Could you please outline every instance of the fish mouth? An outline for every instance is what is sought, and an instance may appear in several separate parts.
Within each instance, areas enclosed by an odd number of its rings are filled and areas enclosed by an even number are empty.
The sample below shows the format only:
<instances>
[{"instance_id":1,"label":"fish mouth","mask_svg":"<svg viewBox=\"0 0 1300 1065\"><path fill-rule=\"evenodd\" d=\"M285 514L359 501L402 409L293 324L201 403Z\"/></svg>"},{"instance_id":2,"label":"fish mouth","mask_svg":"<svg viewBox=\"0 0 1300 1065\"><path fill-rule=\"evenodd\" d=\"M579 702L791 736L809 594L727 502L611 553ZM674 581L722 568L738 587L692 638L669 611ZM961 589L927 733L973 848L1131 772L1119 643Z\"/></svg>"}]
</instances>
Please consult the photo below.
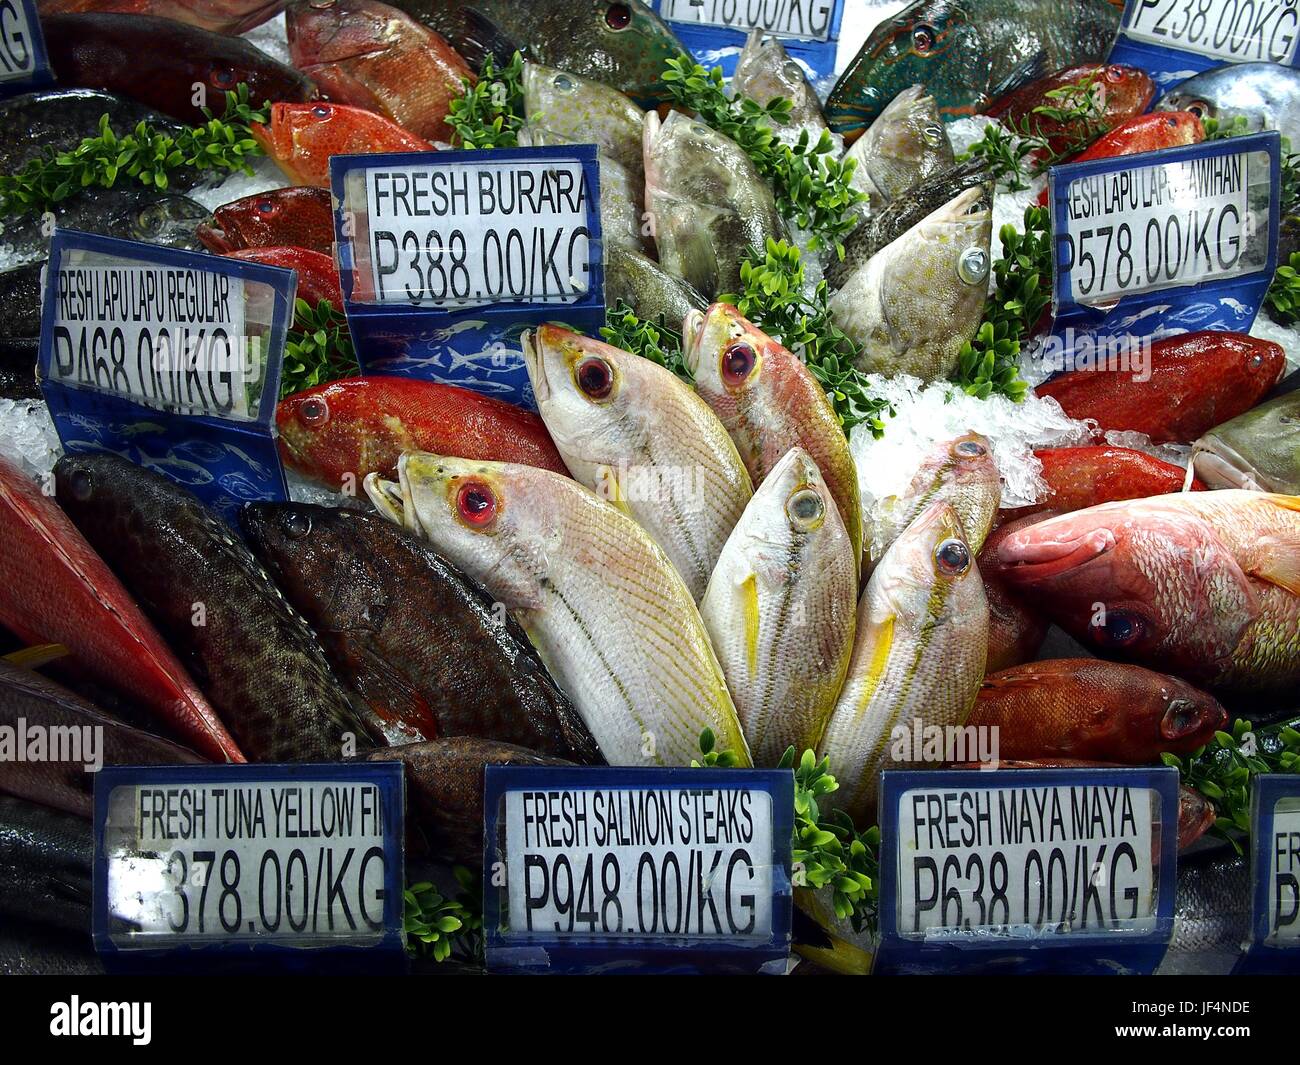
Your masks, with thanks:
<instances>
[{"instance_id":1,"label":"fish mouth","mask_svg":"<svg viewBox=\"0 0 1300 1065\"><path fill-rule=\"evenodd\" d=\"M997 554L999 563L1018 579L1043 580L1078 568L1101 557L1116 546L1117 540L1112 530L1101 527L1071 539L1053 540L1022 540L1019 534L1012 534L999 544Z\"/></svg>"},{"instance_id":2,"label":"fish mouth","mask_svg":"<svg viewBox=\"0 0 1300 1065\"><path fill-rule=\"evenodd\" d=\"M363 482L364 490L379 514L399 526L419 533L418 521L415 516L403 468L405 455L399 459L399 484L382 478L376 473L367 474Z\"/></svg>"},{"instance_id":3,"label":"fish mouth","mask_svg":"<svg viewBox=\"0 0 1300 1065\"><path fill-rule=\"evenodd\" d=\"M683 344L683 360L693 377L697 373L701 356L701 346L706 318L705 312L693 308L684 315L681 335Z\"/></svg>"},{"instance_id":4,"label":"fish mouth","mask_svg":"<svg viewBox=\"0 0 1300 1065\"><path fill-rule=\"evenodd\" d=\"M652 174L651 157L655 143L660 133L663 123L655 110L648 110L643 121L642 147L643 153L643 167L648 180Z\"/></svg>"},{"instance_id":5,"label":"fish mouth","mask_svg":"<svg viewBox=\"0 0 1300 1065\"><path fill-rule=\"evenodd\" d=\"M1262 485L1250 464L1234 449L1219 439L1211 436L1196 442L1191 461L1194 472L1210 489L1241 489L1253 491L1267 491L1272 489Z\"/></svg>"},{"instance_id":6,"label":"fish mouth","mask_svg":"<svg viewBox=\"0 0 1300 1065\"><path fill-rule=\"evenodd\" d=\"M551 389L545 368L545 361L537 331L525 330L521 336L521 348L526 371L533 388L535 402L539 405L551 399Z\"/></svg>"},{"instance_id":7,"label":"fish mouth","mask_svg":"<svg viewBox=\"0 0 1300 1065\"><path fill-rule=\"evenodd\" d=\"M195 235L204 246L210 251L217 254L226 254L239 250L237 245L220 226L214 216L205 221L199 223L195 229Z\"/></svg>"}]
</instances>

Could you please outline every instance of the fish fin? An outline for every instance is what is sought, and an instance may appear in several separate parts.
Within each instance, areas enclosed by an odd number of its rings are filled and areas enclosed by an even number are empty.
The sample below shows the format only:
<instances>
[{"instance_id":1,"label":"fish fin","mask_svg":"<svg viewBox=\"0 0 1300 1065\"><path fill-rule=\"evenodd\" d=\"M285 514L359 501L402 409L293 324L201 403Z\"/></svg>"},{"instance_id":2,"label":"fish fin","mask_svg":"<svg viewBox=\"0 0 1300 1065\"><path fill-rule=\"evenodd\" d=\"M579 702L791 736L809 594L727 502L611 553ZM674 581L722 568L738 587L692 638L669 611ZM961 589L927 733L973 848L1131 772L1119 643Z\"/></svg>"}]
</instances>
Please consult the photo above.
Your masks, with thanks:
<instances>
[{"instance_id":1,"label":"fish fin","mask_svg":"<svg viewBox=\"0 0 1300 1065\"><path fill-rule=\"evenodd\" d=\"M988 93L989 103L983 108L983 113L995 117L1000 115L1008 103L1004 98L1018 89L1051 72L1046 69L1047 59L1046 52L1041 51L1014 68L1000 81L989 88Z\"/></svg>"},{"instance_id":2,"label":"fish fin","mask_svg":"<svg viewBox=\"0 0 1300 1065\"><path fill-rule=\"evenodd\" d=\"M753 676L757 670L757 663L759 628L759 606L756 574L751 571L742 579L737 582L744 620L746 656L750 675Z\"/></svg>"},{"instance_id":3,"label":"fish fin","mask_svg":"<svg viewBox=\"0 0 1300 1065\"><path fill-rule=\"evenodd\" d=\"M619 472L617 468L602 463L595 468L595 484L601 487L597 494L623 513L632 517L623 486L619 478Z\"/></svg>"},{"instance_id":4,"label":"fish fin","mask_svg":"<svg viewBox=\"0 0 1300 1065\"><path fill-rule=\"evenodd\" d=\"M480 71L486 58L491 55L498 70L509 63L516 51L526 54L527 48L522 46L486 15L472 7L466 7L460 13L459 23L454 41L450 42L475 72Z\"/></svg>"},{"instance_id":5,"label":"fish fin","mask_svg":"<svg viewBox=\"0 0 1300 1065\"><path fill-rule=\"evenodd\" d=\"M12 665L31 670L37 670L50 663L66 656L70 653L66 646L59 644L39 644L30 646L3 656L3 660Z\"/></svg>"},{"instance_id":6,"label":"fish fin","mask_svg":"<svg viewBox=\"0 0 1300 1065\"><path fill-rule=\"evenodd\" d=\"M865 682L855 710L860 715L864 713L882 679L894 640L895 616L890 614L872 625L875 631L870 638L871 644L869 648L864 648L868 656Z\"/></svg>"},{"instance_id":7,"label":"fish fin","mask_svg":"<svg viewBox=\"0 0 1300 1065\"><path fill-rule=\"evenodd\" d=\"M1263 537L1252 545L1250 556L1245 562L1243 568L1249 576L1280 587L1293 594L1300 595L1300 539L1284 539L1276 537Z\"/></svg>"}]
</instances>

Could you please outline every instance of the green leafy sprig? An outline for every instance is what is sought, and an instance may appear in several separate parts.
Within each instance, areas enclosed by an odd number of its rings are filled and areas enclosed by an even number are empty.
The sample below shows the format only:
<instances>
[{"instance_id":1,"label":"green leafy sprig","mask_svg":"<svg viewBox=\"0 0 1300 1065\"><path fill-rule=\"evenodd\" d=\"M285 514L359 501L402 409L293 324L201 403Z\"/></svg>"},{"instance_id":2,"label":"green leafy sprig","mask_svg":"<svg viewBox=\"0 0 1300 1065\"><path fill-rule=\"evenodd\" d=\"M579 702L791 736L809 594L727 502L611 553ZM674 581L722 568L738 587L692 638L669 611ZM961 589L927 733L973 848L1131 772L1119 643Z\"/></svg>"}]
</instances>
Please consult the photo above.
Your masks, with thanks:
<instances>
[{"instance_id":1,"label":"green leafy sprig","mask_svg":"<svg viewBox=\"0 0 1300 1065\"><path fill-rule=\"evenodd\" d=\"M224 116L217 119L209 108L203 108L207 121L201 125L187 128L174 136L141 120L132 131L119 135L112 130L108 114L100 118L98 135L86 138L72 151L48 154L31 161L15 174L0 175L0 213L14 214L34 209L43 210L92 186L111 187L122 177L161 189L168 188L170 174L184 169L240 171L251 175L250 158L263 154L249 127L251 123L269 121L269 101L259 109L249 105L247 84L241 82L235 91L227 92Z\"/></svg>"},{"instance_id":2,"label":"green leafy sprig","mask_svg":"<svg viewBox=\"0 0 1300 1065\"><path fill-rule=\"evenodd\" d=\"M606 325L600 329L601 338L613 346L642 356L668 369L688 383L694 380L683 359L681 335L659 319L651 321L639 318L631 307L620 299L613 308L607 309Z\"/></svg>"},{"instance_id":3,"label":"green leafy sprig","mask_svg":"<svg viewBox=\"0 0 1300 1065\"><path fill-rule=\"evenodd\" d=\"M452 871L462 891L453 899L445 898L433 883L423 882L408 886L404 892L404 925L407 936L407 951L414 956L442 962L453 956L468 963L481 963L483 954L481 889L477 878L470 870L457 866Z\"/></svg>"},{"instance_id":4,"label":"green leafy sprig","mask_svg":"<svg viewBox=\"0 0 1300 1065\"><path fill-rule=\"evenodd\" d=\"M360 371L352 339L345 315L328 300L320 300L315 308L299 297L295 304L295 320L286 340L280 386L280 397L286 396L325 382L358 375Z\"/></svg>"},{"instance_id":5,"label":"green leafy sprig","mask_svg":"<svg viewBox=\"0 0 1300 1065\"><path fill-rule=\"evenodd\" d=\"M716 737L711 727L707 727L701 732L698 742L701 755L700 759L692 759L691 768L713 767L732 768L740 764L737 757L733 751L718 749L716 745Z\"/></svg>"},{"instance_id":6,"label":"green leafy sprig","mask_svg":"<svg viewBox=\"0 0 1300 1065\"><path fill-rule=\"evenodd\" d=\"M491 55L486 57L476 83L464 78L465 91L463 95L451 101L447 121L463 147L475 150L518 146L518 133L524 122L523 89L522 83L523 57L516 51L507 65L498 71Z\"/></svg>"},{"instance_id":7,"label":"green leafy sprig","mask_svg":"<svg viewBox=\"0 0 1300 1065\"><path fill-rule=\"evenodd\" d=\"M1265 301L1270 310L1270 314L1280 325L1292 325L1300 316L1300 253L1292 253L1287 264L1278 267L1265 297Z\"/></svg>"},{"instance_id":8,"label":"green leafy sprig","mask_svg":"<svg viewBox=\"0 0 1300 1065\"><path fill-rule=\"evenodd\" d=\"M794 146L780 141L772 126L789 124L792 105L790 99L778 96L764 105L745 97L730 98L724 89L721 68L708 69L685 60L669 59L661 79L674 103L697 114L704 123L735 141L755 165L760 174L772 184L780 214L811 234L811 248L832 248L843 258L843 240L861 220L852 208L867 197L850 185L856 161L836 159L833 139L825 130L815 143L805 129Z\"/></svg>"}]
</instances>

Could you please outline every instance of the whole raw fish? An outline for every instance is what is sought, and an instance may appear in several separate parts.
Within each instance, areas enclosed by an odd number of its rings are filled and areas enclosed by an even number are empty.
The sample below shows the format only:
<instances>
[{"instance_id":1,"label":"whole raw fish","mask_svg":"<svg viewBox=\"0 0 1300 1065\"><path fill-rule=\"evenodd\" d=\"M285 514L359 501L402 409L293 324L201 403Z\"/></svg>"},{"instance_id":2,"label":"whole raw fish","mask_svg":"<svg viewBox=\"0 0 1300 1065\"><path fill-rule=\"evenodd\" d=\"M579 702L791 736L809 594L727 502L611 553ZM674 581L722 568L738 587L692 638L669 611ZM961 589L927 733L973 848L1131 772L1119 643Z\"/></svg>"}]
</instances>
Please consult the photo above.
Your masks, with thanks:
<instances>
[{"instance_id":1,"label":"whole raw fish","mask_svg":"<svg viewBox=\"0 0 1300 1065\"><path fill-rule=\"evenodd\" d=\"M523 74L523 92L525 116L529 124L547 129L571 142L596 144L600 150L633 175L638 182L644 178L642 142L644 112L627 96L605 84L533 62L525 62Z\"/></svg>"},{"instance_id":2,"label":"whole raw fish","mask_svg":"<svg viewBox=\"0 0 1300 1065\"><path fill-rule=\"evenodd\" d=\"M407 451L399 461L397 485L370 475L364 484L372 501L384 516L417 532L518 617L562 691L571 699L610 764L685 766L699 754L698 738L705 727L713 729L720 750L734 751L741 764L749 765L749 754L722 672L690 593L666 555L631 518L572 479L532 467L451 458Z\"/></svg>"},{"instance_id":3,"label":"whole raw fish","mask_svg":"<svg viewBox=\"0 0 1300 1065\"><path fill-rule=\"evenodd\" d=\"M779 139L794 144L806 130L809 144L817 144L823 132L828 130L820 100L800 64L789 56L778 37L765 35L761 29L755 28L749 34L739 56L729 85L733 94L751 99L764 106L779 97L792 101L788 124L772 124Z\"/></svg>"},{"instance_id":4,"label":"whole raw fish","mask_svg":"<svg viewBox=\"0 0 1300 1065\"><path fill-rule=\"evenodd\" d=\"M757 487L791 448L801 447L813 460L834 497L854 548L861 555L863 534L860 491L856 468L844 433L824 390L799 358L753 325L730 304L715 303L705 312L688 313L682 327L684 359L693 376L696 390L714 411L731 436Z\"/></svg>"},{"instance_id":5,"label":"whole raw fish","mask_svg":"<svg viewBox=\"0 0 1300 1065\"><path fill-rule=\"evenodd\" d=\"M979 553L993 525L1001 499L1000 475L987 438L972 432L939 444L927 455L904 493L884 500L873 515L866 554L873 563L917 517L937 500L944 500L952 505L962 523L965 539L972 551Z\"/></svg>"},{"instance_id":6,"label":"whole raw fish","mask_svg":"<svg viewBox=\"0 0 1300 1065\"><path fill-rule=\"evenodd\" d=\"M397 376L366 376L325 383L284 398L277 406L276 419L283 461L304 476L355 495L366 473L395 476L399 455L405 450L429 450L465 458L514 462L566 473L568 469L538 416L507 403L456 386Z\"/></svg>"},{"instance_id":7,"label":"whole raw fish","mask_svg":"<svg viewBox=\"0 0 1300 1065\"><path fill-rule=\"evenodd\" d=\"M834 499L810 456L800 448L791 448L759 487L723 548L699 609L722 667L756 766L775 767L791 744L800 753L817 745L845 678L855 630L857 590L857 558Z\"/></svg>"},{"instance_id":8,"label":"whole raw fish","mask_svg":"<svg viewBox=\"0 0 1300 1065\"><path fill-rule=\"evenodd\" d=\"M0 537L0 623L28 644L50 642L65 645L79 663L98 681L146 707L167 732L211 759L243 762L243 754L210 705L130 595L60 508L17 469L0 459L0 509L4 514L4 535Z\"/></svg>"},{"instance_id":9,"label":"whole raw fish","mask_svg":"<svg viewBox=\"0 0 1300 1065\"><path fill-rule=\"evenodd\" d=\"M916 727L963 725L984 676L988 633L988 611L975 556L965 540L959 517L949 503L938 501L925 511L889 548L869 580L859 605L857 631L848 677L818 747L818 756L829 757L841 786L832 802L856 819L867 816L875 803L881 769L919 760L919 753L899 749L895 729L911 734Z\"/></svg>"},{"instance_id":10,"label":"whole raw fish","mask_svg":"<svg viewBox=\"0 0 1300 1065\"><path fill-rule=\"evenodd\" d=\"M477 79L470 67L444 38L399 9L375 0L296 0L286 11L288 47L292 63L311 77L330 100L378 112L417 136L430 141L450 142L452 132L446 123L450 102L464 94L466 82L473 84Z\"/></svg>"},{"instance_id":11,"label":"whole raw fish","mask_svg":"<svg viewBox=\"0 0 1300 1065\"><path fill-rule=\"evenodd\" d=\"M134 99L185 123L205 123L204 105L219 117L225 113L225 93L247 83L250 102L256 107L264 101L307 101L317 96L316 85L304 73L276 60L245 40L152 15L89 13L45 16L40 22L58 85L96 89Z\"/></svg>"},{"instance_id":12,"label":"whole raw fish","mask_svg":"<svg viewBox=\"0 0 1300 1065\"><path fill-rule=\"evenodd\" d=\"M252 546L290 602L311 624L339 676L370 706L393 745L450 736L476 736L519 744L544 753L584 763L600 762L599 749L574 709L554 684L519 626L496 608L490 597L415 536L372 513L294 503L253 503L242 510L241 524Z\"/></svg>"},{"instance_id":13,"label":"whole raw fish","mask_svg":"<svg viewBox=\"0 0 1300 1065\"><path fill-rule=\"evenodd\" d=\"M275 17L284 9L286 0L38 0L38 9L44 22L47 16L65 13L93 12L159 16L223 34L242 34Z\"/></svg>"},{"instance_id":14,"label":"whole raw fish","mask_svg":"<svg viewBox=\"0 0 1300 1065\"><path fill-rule=\"evenodd\" d=\"M269 125L254 123L250 127L254 138L293 184L327 188L329 184L329 158L337 154L362 154L386 152L408 152L433 150L431 145L388 119L364 109L331 103L272 103Z\"/></svg>"},{"instance_id":15,"label":"whole raw fish","mask_svg":"<svg viewBox=\"0 0 1300 1065\"><path fill-rule=\"evenodd\" d=\"M853 186L868 196L872 211L878 211L917 184L952 166L954 162L953 150L933 97L927 94L923 85L915 85L903 90L885 108L868 129L848 150L845 158L855 160L856 166L851 178Z\"/></svg>"},{"instance_id":16,"label":"whole raw fish","mask_svg":"<svg viewBox=\"0 0 1300 1065\"><path fill-rule=\"evenodd\" d=\"M1196 472L1211 488L1237 488L1294 494L1300 494L1300 391L1290 391L1215 427L1195 441L1193 463Z\"/></svg>"},{"instance_id":17,"label":"whole raw fish","mask_svg":"<svg viewBox=\"0 0 1300 1065\"><path fill-rule=\"evenodd\" d=\"M1067 632L1100 654L1171 672L1216 691L1255 692L1282 691L1300 679L1300 498L1235 490L1167 495L1105 504L1038 522L1008 536L998 547L998 560L1007 579Z\"/></svg>"},{"instance_id":18,"label":"whole raw fish","mask_svg":"<svg viewBox=\"0 0 1300 1065\"><path fill-rule=\"evenodd\" d=\"M0 795L0 919L0 924L8 927L51 926L88 936L91 928L93 835L89 820L6 795Z\"/></svg>"},{"instance_id":19,"label":"whole raw fish","mask_svg":"<svg viewBox=\"0 0 1300 1065\"><path fill-rule=\"evenodd\" d=\"M962 345L975 335L984 309L990 265L991 211L982 205L983 190L971 187L908 230L853 273L829 302L829 310L840 328L863 347L855 365L866 373L911 374L927 382L947 376L955 368Z\"/></svg>"},{"instance_id":20,"label":"whole raw fish","mask_svg":"<svg viewBox=\"0 0 1300 1065\"><path fill-rule=\"evenodd\" d=\"M910 85L925 84L947 121L976 113L993 100L1041 76L1077 63L1101 61L1111 47L1119 22L1120 10L1104 0L974 0L957 6L946 0L917 0L895 16L878 24L832 90L825 109L832 129L849 137L862 132L897 94Z\"/></svg>"},{"instance_id":21,"label":"whole raw fish","mask_svg":"<svg viewBox=\"0 0 1300 1065\"><path fill-rule=\"evenodd\" d=\"M1187 754L1208 743L1228 721L1227 711L1212 697L1176 677L1135 666L1089 658L1070 658L1035 662L987 675L966 724L998 730L999 757L1015 759L1070 757L1137 765L1157 762L1162 753Z\"/></svg>"},{"instance_id":22,"label":"whole raw fish","mask_svg":"<svg viewBox=\"0 0 1300 1065\"><path fill-rule=\"evenodd\" d=\"M545 324L522 338L524 360L543 421L573 478L633 517L666 553L697 602L702 597L721 550L753 494L751 478L723 424L700 397L674 373L644 358L557 326Z\"/></svg>"},{"instance_id":23,"label":"whole raw fish","mask_svg":"<svg viewBox=\"0 0 1300 1065\"><path fill-rule=\"evenodd\" d=\"M317 639L233 530L182 486L112 454L65 456L55 466L58 501L188 662L244 751L254 760L336 760L353 744L364 745L366 739L349 697L331 672Z\"/></svg>"},{"instance_id":24,"label":"whole raw fish","mask_svg":"<svg viewBox=\"0 0 1300 1065\"><path fill-rule=\"evenodd\" d=\"M13 729L16 737L26 733L29 738L25 750L20 739L15 738L15 753L0 762L0 791L88 818L92 816L95 772L87 767L107 765L173 765L199 763L206 761L180 745L128 725L108 715L75 694L38 673L22 669L0 660L0 727ZM31 736L39 736L40 749L33 752ZM86 742L87 733L95 738Z\"/></svg>"},{"instance_id":25,"label":"whole raw fish","mask_svg":"<svg viewBox=\"0 0 1300 1065\"><path fill-rule=\"evenodd\" d=\"M1041 464L1046 490L1038 506L1060 513L1076 511L1104 503L1174 493L1183 489L1187 472L1181 467L1136 450L1106 445L1101 446L1042 449L1033 453ZM1204 490L1204 484L1193 480L1192 490Z\"/></svg>"},{"instance_id":26,"label":"whole raw fish","mask_svg":"<svg viewBox=\"0 0 1300 1065\"><path fill-rule=\"evenodd\" d=\"M1300 72L1291 67L1267 62L1227 64L1204 72L1179 83L1158 101L1156 109L1162 111L1186 111L1201 118L1214 118L1229 125L1238 117L1244 118L1249 131L1277 129L1294 144L1300 143Z\"/></svg>"},{"instance_id":27,"label":"whole raw fish","mask_svg":"<svg viewBox=\"0 0 1300 1065\"><path fill-rule=\"evenodd\" d=\"M343 305L337 267L331 255L299 247L262 247L222 253L230 258L293 270L297 273L296 297L305 300L313 309L322 301L329 301L333 308L341 309Z\"/></svg>"},{"instance_id":28,"label":"whole raw fish","mask_svg":"<svg viewBox=\"0 0 1300 1065\"><path fill-rule=\"evenodd\" d=\"M446 738L371 751L365 756L368 761L402 761L407 785L407 836L422 835L422 843L436 856L478 869L482 864L484 849L484 770L487 765L555 766L572 764L508 743L472 736L452 736Z\"/></svg>"},{"instance_id":29,"label":"whole raw fish","mask_svg":"<svg viewBox=\"0 0 1300 1065\"><path fill-rule=\"evenodd\" d=\"M638 317L648 321L658 321L675 330L690 311L705 309L708 301L687 282L662 270L658 264L644 255L613 243L605 243L605 289L607 305L612 309L621 302L627 305Z\"/></svg>"},{"instance_id":30,"label":"whole raw fish","mask_svg":"<svg viewBox=\"0 0 1300 1065\"><path fill-rule=\"evenodd\" d=\"M1123 65L1089 63L1052 73L1010 93L990 105L986 111L1017 132L1027 131L1044 140L1053 152L1065 152L1081 143L1089 143L1129 119L1144 112L1155 97L1155 83L1145 71ZM1044 114L1040 109L1069 111L1082 105L1086 91L1089 109L1087 117L1071 117L1064 119L1053 114Z\"/></svg>"},{"instance_id":31,"label":"whole raw fish","mask_svg":"<svg viewBox=\"0 0 1300 1065\"><path fill-rule=\"evenodd\" d=\"M1096 420L1100 430L1132 430L1147 434L1153 442L1190 443L1210 428L1252 408L1279 381L1286 369L1286 357L1279 344L1237 333L1208 330L1165 338L1151 344L1148 367L1124 365L1124 356L1110 355L1091 368L1069 371L1034 389L1038 395L1054 397L1070 418ZM1148 369L1149 379L1139 372Z\"/></svg>"},{"instance_id":32,"label":"whole raw fish","mask_svg":"<svg viewBox=\"0 0 1300 1065\"><path fill-rule=\"evenodd\" d=\"M650 214L659 261L666 271L682 278L707 297L741 290L740 266L751 249L765 249L767 239L785 238L785 224L778 213L772 191L747 155L733 140L676 110L662 121L654 111L646 113L643 140L646 183L646 206Z\"/></svg>"},{"instance_id":33,"label":"whole raw fish","mask_svg":"<svg viewBox=\"0 0 1300 1065\"><path fill-rule=\"evenodd\" d=\"M248 196L216 208L212 218L197 227L197 236L210 251L221 253L257 248L293 246L333 255L334 223L329 189L306 186L290 186Z\"/></svg>"},{"instance_id":34,"label":"whole raw fish","mask_svg":"<svg viewBox=\"0 0 1300 1065\"><path fill-rule=\"evenodd\" d=\"M1034 609L1003 577L997 562L997 549L1002 539L1018 529L1050 515L1040 513L1004 520L992 530L977 556L977 563L983 582L989 614L989 632L986 671L991 673L1032 661L1037 657L1047 633L1048 622L1042 613Z\"/></svg>"}]
</instances>

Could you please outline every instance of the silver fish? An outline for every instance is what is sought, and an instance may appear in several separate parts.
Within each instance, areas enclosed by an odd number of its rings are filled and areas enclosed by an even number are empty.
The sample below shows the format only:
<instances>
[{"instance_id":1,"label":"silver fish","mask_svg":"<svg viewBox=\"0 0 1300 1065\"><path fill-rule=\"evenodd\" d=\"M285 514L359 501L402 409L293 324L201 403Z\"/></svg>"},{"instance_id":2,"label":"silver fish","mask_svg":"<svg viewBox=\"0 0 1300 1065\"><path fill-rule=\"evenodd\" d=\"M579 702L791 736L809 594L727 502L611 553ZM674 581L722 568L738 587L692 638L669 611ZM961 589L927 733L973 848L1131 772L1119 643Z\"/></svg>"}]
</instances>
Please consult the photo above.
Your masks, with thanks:
<instances>
[{"instance_id":1,"label":"silver fish","mask_svg":"<svg viewBox=\"0 0 1300 1065\"><path fill-rule=\"evenodd\" d=\"M778 38L766 35L757 27L749 35L739 57L731 82L732 92L763 105L778 97L789 99L792 104L789 123L785 124L773 123L773 130L779 139L794 144L806 130L809 144L816 144L828 127L822 113L821 103L799 63L790 57Z\"/></svg>"},{"instance_id":2,"label":"silver fish","mask_svg":"<svg viewBox=\"0 0 1300 1065\"><path fill-rule=\"evenodd\" d=\"M1272 63L1261 62L1225 65L1206 71L1178 84L1159 100L1154 109L1169 111L1189 111L1202 117L1230 121L1239 116L1244 117L1250 130L1278 130L1295 145L1300 144L1300 70Z\"/></svg>"}]
</instances>

